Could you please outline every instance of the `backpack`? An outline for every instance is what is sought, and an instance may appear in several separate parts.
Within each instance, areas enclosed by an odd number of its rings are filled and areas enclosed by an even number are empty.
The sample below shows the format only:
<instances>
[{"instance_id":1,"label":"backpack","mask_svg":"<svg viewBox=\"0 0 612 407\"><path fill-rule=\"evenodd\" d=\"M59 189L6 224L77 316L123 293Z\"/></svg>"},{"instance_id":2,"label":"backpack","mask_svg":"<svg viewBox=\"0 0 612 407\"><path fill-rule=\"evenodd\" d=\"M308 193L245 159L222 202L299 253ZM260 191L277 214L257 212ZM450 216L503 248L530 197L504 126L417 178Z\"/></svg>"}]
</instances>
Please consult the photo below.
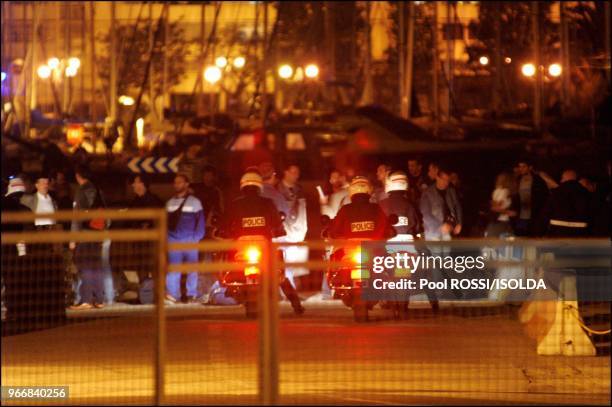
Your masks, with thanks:
<instances>
[{"instance_id":1,"label":"backpack","mask_svg":"<svg viewBox=\"0 0 612 407\"><path fill-rule=\"evenodd\" d=\"M138 297L141 304L154 304L154 280L151 278L146 278L139 284Z\"/></svg>"}]
</instances>

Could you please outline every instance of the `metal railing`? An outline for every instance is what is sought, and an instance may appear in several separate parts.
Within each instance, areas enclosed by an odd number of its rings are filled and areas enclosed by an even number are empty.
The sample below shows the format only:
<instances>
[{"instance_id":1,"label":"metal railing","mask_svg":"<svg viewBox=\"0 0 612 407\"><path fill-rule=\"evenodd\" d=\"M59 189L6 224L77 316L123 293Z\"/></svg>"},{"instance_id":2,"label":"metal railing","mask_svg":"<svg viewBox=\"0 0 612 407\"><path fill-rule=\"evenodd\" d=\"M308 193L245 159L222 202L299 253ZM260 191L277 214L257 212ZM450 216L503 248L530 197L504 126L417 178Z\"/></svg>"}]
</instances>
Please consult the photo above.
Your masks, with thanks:
<instances>
[{"instance_id":1,"label":"metal railing","mask_svg":"<svg viewBox=\"0 0 612 407\"><path fill-rule=\"evenodd\" d=\"M192 272L211 273L241 269L244 265L229 261L186 263L169 265L167 255L170 250L197 250L201 252L215 252L233 250L243 244L235 241L204 241L196 243L167 243L167 212L160 210L133 210L128 211L100 210L85 212L75 212L69 211L40 215L29 213L2 213L2 224L14 223L31 224L38 218L52 219L56 221L82 221L98 218L113 220L147 220L152 222L152 228L144 230L129 229L119 230L110 229L99 231L85 230L77 232L67 231L23 231L2 233L2 245L46 243L99 242L109 239L116 242L143 241L154 242L156 247L155 300L153 357L152 364L154 368L154 403L159 406L169 402L165 393L168 342L167 335L167 316L164 304L166 281L166 273L171 272L188 273ZM278 299L279 273L265 271L261 276L261 285L259 293L258 334L258 394L261 404L268 405L278 404L280 376L279 369L279 310ZM591 259L584 261L552 259L548 256L538 256L538 250L548 247L595 248L610 248L610 241L606 239L525 239L503 240L490 238L423 242L429 247L443 246L455 249L479 248L524 247L524 256L520 259L491 261L492 266L550 267L579 267L583 266L610 267L609 259L601 258L595 262ZM323 270L329 267L347 266L346 262L323 260L313 260L294 262L283 260L272 254L288 246L300 246L315 250L323 250L330 247L341 247L347 242L342 240L322 240L300 243L264 242L261 262L266 270L281 270L287 266L307 268L311 270Z\"/></svg>"}]
</instances>

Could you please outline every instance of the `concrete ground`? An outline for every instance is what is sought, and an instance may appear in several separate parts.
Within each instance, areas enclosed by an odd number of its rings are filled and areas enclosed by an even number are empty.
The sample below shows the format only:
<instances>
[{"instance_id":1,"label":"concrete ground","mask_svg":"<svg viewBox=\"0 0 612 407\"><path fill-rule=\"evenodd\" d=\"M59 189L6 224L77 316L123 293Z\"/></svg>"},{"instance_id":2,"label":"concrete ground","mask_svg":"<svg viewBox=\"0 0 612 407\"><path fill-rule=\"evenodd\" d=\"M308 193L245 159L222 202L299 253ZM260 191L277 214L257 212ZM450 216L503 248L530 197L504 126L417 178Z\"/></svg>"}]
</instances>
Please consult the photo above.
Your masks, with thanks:
<instances>
[{"instance_id":1,"label":"concrete ground","mask_svg":"<svg viewBox=\"0 0 612 407\"><path fill-rule=\"evenodd\" d=\"M413 304L410 319L394 322L379 308L372 313L372 321L366 324L354 324L351 311L335 301L316 301L305 301L306 315L295 317L286 303L281 304L279 357L280 365L280 403L289 404L571 404L610 405L610 357L576 357L536 356L534 343L524 335L512 309L504 307L446 307L435 317L425 304ZM2 386L69 386L70 398L57 404L149 404L153 402L154 342L153 307L117 305L106 309L69 313L70 323L64 327L2 338ZM245 320L243 308L231 306L176 305L168 307L168 339L165 404L257 404L257 376L258 334L256 321Z\"/></svg>"}]
</instances>

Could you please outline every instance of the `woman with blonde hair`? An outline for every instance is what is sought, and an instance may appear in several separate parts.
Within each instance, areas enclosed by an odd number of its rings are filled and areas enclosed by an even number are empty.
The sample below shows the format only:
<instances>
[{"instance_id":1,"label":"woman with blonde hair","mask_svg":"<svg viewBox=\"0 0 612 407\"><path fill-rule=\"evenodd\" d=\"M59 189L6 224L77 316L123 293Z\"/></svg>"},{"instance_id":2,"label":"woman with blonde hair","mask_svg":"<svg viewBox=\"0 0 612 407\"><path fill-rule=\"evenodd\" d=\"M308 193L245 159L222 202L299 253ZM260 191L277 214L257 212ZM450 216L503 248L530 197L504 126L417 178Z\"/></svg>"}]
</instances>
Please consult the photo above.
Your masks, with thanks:
<instances>
[{"instance_id":1,"label":"woman with blonde hair","mask_svg":"<svg viewBox=\"0 0 612 407\"><path fill-rule=\"evenodd\" d=\"M516 180L512 174L504 171L497 176L495 184L495 188L492 194L490 209L493 215L493 219L488 226L485 232L485 237L501 237L501 235L508 235L512 234L512 228L510 222L511 217L515 217L517 213L513 207L515 203L513 197L517 192Z\"/></svg>"},{"instance_id":2,"label":"woman with blonde hair","mask_svg":"<svg viewBox=\"0 0 612 407\"><path fill-rule=\"evenodd\" d=\"M511 224L511 218L516 217L518 213L516 206L519 202L517 181L513 174L508 172L505 172L498 175L496 180L495 187L492 196L490 208L493 218L485 232L485 237L497 238L504 239L511 238L514 234ZM513 260L517 262L521 260L522 256L522 252L520 247L514 247L509 245L495 248L485 248L484 251L489 254L491 259L503 261ZM523 278L523 268L512 265L506 265L496 269L495 274L497 278ZM492 300L504 300L509 293L509 290L496 290L494 289L488 292L488 298Z\"/></svg>"}]
</instances>

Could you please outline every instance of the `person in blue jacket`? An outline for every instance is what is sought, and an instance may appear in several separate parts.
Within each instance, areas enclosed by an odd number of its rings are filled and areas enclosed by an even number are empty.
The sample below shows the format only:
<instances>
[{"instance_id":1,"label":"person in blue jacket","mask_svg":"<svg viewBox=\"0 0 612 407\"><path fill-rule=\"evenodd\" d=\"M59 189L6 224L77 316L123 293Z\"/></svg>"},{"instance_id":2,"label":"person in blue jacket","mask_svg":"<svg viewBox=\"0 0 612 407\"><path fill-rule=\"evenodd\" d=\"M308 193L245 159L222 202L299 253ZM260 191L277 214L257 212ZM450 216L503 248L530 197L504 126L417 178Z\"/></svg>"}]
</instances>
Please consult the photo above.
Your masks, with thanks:
<instances>
[{"instance_id":1,"label":"person in blue jacket","mask_svg":"<svg viewBox=\"0 0 612 407\"><path fill-rule=\"evenodd\" d=\"M190 193L189 180L185 174L177 174L174 180L174 186L176 193L165 205L168 212L168 242L197 243L205 236L205 216L201 201ZM168 272L166 279L166 300L172 303L177 302L181 296L181 272ZM198 249L170 251L168 258L170 264L193 263L198 263ZM198 275L196 271L188 273L186 285L188 302L196 304L198 296Z\"/></svg>"}]
</instances>

